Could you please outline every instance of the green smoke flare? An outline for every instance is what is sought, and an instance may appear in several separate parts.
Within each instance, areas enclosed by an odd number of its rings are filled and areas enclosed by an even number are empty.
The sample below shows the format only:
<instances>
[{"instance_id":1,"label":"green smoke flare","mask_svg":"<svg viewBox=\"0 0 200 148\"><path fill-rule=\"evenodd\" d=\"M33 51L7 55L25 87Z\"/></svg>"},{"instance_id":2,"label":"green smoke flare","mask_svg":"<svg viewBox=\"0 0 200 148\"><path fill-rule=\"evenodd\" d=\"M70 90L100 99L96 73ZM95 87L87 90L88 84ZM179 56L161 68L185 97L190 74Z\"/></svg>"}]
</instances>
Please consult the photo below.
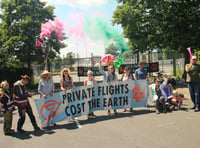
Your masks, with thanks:
<instances>
[{"instance_id":1,"label":"green smoke flare","mask_svg":"<svg viewBox=\"0 0 200 148\"><path fill-rule=\"evenodd\" d=\"M109 22L104 18L102 16L96 15L95 17L91 18L90 18L86 16L84 18L84 27L86 34L88 34L92 39L97 40L101 40L107 43L111 41L114 41L117 46L119 47L120 51L120 55L125 51L129 50L129 48L127 44L124 40L122 36L121 35L120 31L115 28L109 24Z\"/></svg>"}]
</instances>

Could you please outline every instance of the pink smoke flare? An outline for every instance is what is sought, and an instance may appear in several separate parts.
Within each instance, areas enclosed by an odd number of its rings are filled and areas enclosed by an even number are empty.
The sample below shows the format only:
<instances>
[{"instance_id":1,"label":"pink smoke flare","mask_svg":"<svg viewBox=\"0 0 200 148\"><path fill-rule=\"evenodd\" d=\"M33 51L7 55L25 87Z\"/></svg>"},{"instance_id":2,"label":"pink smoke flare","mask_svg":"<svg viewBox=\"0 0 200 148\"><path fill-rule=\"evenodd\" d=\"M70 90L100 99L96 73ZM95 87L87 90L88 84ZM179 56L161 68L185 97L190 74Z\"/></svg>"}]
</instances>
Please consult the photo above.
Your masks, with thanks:
<instances>
[{"instance_id":1,"label":"pink smoke flare","mask_svg":"<svg viewBox=\"0 0 200 148\"><path fill-rule=\"evenodd\" d=\"M70 13L69 18L68 20L66 25L65 23L65 28L67 32L68 36L76 40L79 40L83 38L84 36L84 22L83 15L82 13L78 13L76 14L71 14ZM73 22L73 24L69 24L72 22ZM72 21L69 21L70 20Z\"/></svg>"},{"instance_id":2,"label":"pink smoke flare","mask_svg":"<svg viewBox=\"0 0 200 148\"><path fill-rule=\"evenodd\" d=\"M188 47L187 49L190 55L191 59L192 59L191 47Z\"/></svg>"}]
</instances>

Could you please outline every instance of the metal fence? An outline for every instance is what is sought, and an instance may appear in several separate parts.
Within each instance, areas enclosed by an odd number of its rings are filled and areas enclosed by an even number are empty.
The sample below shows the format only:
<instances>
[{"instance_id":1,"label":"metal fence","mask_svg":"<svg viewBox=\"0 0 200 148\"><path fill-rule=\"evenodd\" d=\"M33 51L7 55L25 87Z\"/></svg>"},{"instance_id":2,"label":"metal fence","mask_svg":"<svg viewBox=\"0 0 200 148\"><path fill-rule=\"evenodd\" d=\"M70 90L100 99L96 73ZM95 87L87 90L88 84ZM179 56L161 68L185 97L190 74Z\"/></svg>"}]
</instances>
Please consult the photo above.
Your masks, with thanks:
<instances>
[{"instance_id":1,"label":"metal fence","mask_svg":"<svg viewBox=\"0 0 200 148\"><path fill-rule=\"evenodd\" d=\"M173 75L175 74L179 76L180 76L183 74L184 68L184 61L183 54L179 54L173 53L166 55L162 54L164 53L159 53L156 52L149 54L141 54L138 56L136 55L132 56L128 58L123 58L124 62L124 64L137 64L138 62L139 61L144 61L148 63L155 62L159 62L159 71L163 71L161 72L166 73L169 75ZM72 66L72 72L73 70L76 72L78 66L91 67L91 66L98 67L101 57L99 56L90 56L92 57L84 58L75 58L75 62ZM70 66L66 65L59 65L54 63L54 61L52 61L52 72L58 72L63 68L68 67L66 68L70 68ZM39 65L33 65L33 67L34 75L38 76L43 70L44 69L43 66Z\"/></svg>"}]
</instances>

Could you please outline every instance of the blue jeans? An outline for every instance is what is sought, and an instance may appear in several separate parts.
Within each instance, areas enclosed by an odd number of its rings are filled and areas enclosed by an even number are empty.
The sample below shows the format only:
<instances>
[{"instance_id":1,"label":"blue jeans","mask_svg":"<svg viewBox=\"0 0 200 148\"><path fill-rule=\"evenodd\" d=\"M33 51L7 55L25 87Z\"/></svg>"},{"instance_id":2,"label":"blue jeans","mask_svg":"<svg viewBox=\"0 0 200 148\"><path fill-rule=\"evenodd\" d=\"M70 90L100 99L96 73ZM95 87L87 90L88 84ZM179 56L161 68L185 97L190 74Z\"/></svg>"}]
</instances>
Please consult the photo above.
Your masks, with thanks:
<instances>
[{"instance_id":1,"label":"blue jeans","mask_svg":"<svg viewBox=\"0 0 200 148\"><path fill-rule=\"evenodd\" d=\"M192 101L194 103L194 107L196 108L199 108L200 110L200 83L198 82L189 82L188 85L189 90Z\"/></svg>"}]
</instances>

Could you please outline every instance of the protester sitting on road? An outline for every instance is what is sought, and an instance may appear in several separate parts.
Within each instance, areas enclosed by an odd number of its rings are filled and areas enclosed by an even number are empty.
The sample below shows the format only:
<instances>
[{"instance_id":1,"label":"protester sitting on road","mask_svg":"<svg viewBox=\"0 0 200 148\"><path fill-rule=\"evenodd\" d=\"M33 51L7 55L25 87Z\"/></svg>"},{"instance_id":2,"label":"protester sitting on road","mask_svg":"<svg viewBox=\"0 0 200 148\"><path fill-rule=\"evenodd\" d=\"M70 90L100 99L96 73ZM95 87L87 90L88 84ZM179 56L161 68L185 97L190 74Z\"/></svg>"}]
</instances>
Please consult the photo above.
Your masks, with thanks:
<instances>
[{"instance_id":1,"label":"protester sitting on road","mask_svg":"<svg viewBox=\"0 0 200 148\"><path fill-rule=\"evenodd\" d=\"M157 79L156 82L155 90L158 97L158 99L156 101L156 113L159 114L160 112L167 113L165 102L165 98L163 96L161 92L161 80L159 79Z\"/></svg>"},{"instance_id":2,"label":"protester sitting on road","mask_svg":"<svg viewBox=\"0 0 200 148\"><path fill-rule=\"evenodd\" d=\"M157 101L158 97L155 91L156 84L154 80L153 79L150 85L149 85L151 96L151 102L155 103Z\"/></svg>"},{"instance_id":3,"label":"protester sitting on road","mask_svg":"<svg viewBox=\"0 0 200 148\"><path fill-rule=\"evenodd\" d=\"M73 83L73 79L70 75L70 70L67 68L63 68L65 69L61 70L61 74L60 85L61 90L64 91L68 89L75 88L74 84Z\"/></svg>"},{"instance_id":4,"label":"protester sitting on road","mask_svg":"<svg viewBox=\"0 0 200 148\"><path fill-rule=\"evenodd\" d=\"M131 69L127 67L125 67L124 73L121 78L122 83L124 81L134 80L134 77L131 73ZM126 112L126 108L122 110L124 111L122 112ZM132 111L132 108L130 108L130 111Z\"/></svg>"},{"instance_id":5,"label":"protester sitting on road","mask_svg":"<svg viewBox=\"0 0 200 148\"><path fill-rule=\"evenodd\" d=\"M182 97L179 95L177 90L173 90L172 94L173 96L172 100L174 104L175 104L177 105L173 107L176 108L176 106L179 111L181 107L183 100L182 102Z\"/></svg>"},{"instance_id":6,"label":"protester sitting on road","mask_svg":"<svg viewBox=\"0 0 200 148\"><path fill-rule=\"evenodd\" d=\"M112 64L108 65L108 71L106 71L102 70L102 64L100 61L99 69L100 73L102 73L104 77L103 80L103 82L117 82L118 80L117 75L115 73L114 65ZM112 115L111 114L110 110L108 110L108 116ZM114 110L114 114L117 114L117 112L115 108Z\"/></svg>"},{"instance_id":7,"label":"protester sitting on road","mask_svg":"<svg viewBox=\"0 0 200 148\"><path fill-rule=\"evenodd\" d=\"M19 106L18 107L18 110L20 118L19 118L17 126L17 130L20 134L21 133L25 132L22 128L25 121L25 117L26 113L29 115L31 122L35 130L39 130L40 129L37 124L36 121L35 116L33 114L31 106L29 102L28 97L32 97L33 95L33 93L26 92L25 85L29 83L30 79L30 77L26 75L25 75L20 77L22 77L22 79L14 83L14 89L13 94L15 98L15 105Z\"/></svg>"},{"instance_id":8,"label":"protester sitting on road","mask_svg":"<svg viewBox=\"0 0 200 148\"><path fill-rule=\"evenodd\" d=\"M0 95L1 111L3 112L4 116L4 123L3 130L5 135L12 135L14 132L15 131L11 129L12 125L13 113L12 113L15 109L12 95L9 92L9 85L7 81L3 81L2 83L1 81L0 88Z\"/></svg>"},{"instance_id":9,"label":"protester sitting on road","mask_svg":"<svg viewBox=\"0 0 200 148\"><path fill-rule=\"evenodd\" d=\"M38 91L41 96L42 97L47 98L49 96L53 96L54 90L54 84L52 78L51 80L52 73L47 71L46 69L45 71L40 74L41 79L38 86Z\"/></svg>"},{"instance_id":10,"label":"protester sitting on road","mask_svg":"<svg viewBox=\"0 0 200 148\"><path fill-rule=\"evenodd\" d=\"M92 85L96 84L96 81L93 77L93 72L89 70L87 73L88 76L87 80L84 81L84 85ZM93 112L92 112L88 114L88 119L95 118L96 117Z\"/></svg>"},{"instance_id":11,"label":"protester sitting on road","mask_svg":"<svg viewBox=\"0 0 200 148\"><path fill-rule=\"evenodd\" d=\"M177 104L172 101L173 95L172 96L173 87L171 83L171 78L168 78L167 74L165 74L164 77L164 81L161 85L161 90L162 94L165 99L165 101L170 109L172 110L176 105Z\"/></svg>"}]
</instances>

